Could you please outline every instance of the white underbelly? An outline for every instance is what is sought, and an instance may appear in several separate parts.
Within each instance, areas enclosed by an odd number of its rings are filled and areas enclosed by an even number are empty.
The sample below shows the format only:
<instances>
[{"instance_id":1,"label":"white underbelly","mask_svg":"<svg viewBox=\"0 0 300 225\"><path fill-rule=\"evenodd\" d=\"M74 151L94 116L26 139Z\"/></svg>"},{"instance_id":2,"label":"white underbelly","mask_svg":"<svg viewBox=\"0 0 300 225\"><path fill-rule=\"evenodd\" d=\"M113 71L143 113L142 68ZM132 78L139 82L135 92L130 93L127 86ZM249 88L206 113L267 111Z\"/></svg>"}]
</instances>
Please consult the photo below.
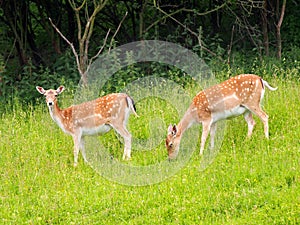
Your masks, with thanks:
<instances>
[{"instance_id":1,"label":"white underbelly","mask_svg":"<svg viewBox=\"0 0 300 225\"><path fill-rule=\"evenodd\" d=\"M109 130L110 132L111 126L104 124L97 127L93 128L82 128L82 134L85 135L90 135L103 134L108 132Z\"/></svg>"},{"instance_id":2,"label":"white underbelly","mask_svg":"<svg viewBox=\"0 0 300 225\"><path fill-rule=\"evenodd\" d=\"M213 122L219 121L220 120L229 119L229 118L238 116L244 114L247 110L246 108L241 106L237 106L237 107L230 109L218 112L213 112L212 116L213 118Z\"/></svg>"}]
</instances>

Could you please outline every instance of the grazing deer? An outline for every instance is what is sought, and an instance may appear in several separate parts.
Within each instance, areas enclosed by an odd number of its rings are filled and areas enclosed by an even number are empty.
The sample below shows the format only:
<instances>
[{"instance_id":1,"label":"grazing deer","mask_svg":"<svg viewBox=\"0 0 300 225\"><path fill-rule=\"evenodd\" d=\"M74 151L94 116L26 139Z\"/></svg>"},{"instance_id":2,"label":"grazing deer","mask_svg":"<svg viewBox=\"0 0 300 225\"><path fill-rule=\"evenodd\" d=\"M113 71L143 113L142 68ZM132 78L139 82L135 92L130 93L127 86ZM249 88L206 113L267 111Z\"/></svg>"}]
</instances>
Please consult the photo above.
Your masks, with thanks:
<instances>
[{"instance_id":1,"label":"grazing deer","mask_svg":"<svg viewBox=\"0 0 300 225\"><path fill-rule=\"evenodd\" d=\"M269 138L268 116L261 108L260 104L263 98L266 87L274 92L277 88L272 87L265 81L257 75L249 74L243 74L231 78L221 83L200 92L195 96L190 106L177 126L175 125L169 125L166 141L166 146L169 159L173 159L177 156L181 139L184 132L194 123L202 123L203 128L201 138L200 155L202 155L204 150L206 140L209 133L211 141L209 147L214 148L214 138L216 130L216 122L220 120L227 119L231 117L238 116L243 114L248 126L248 137L251 137L255 122L251 114L254 114L260 118L264 125L264 131L266 138Z\"/></svg>"},{"instance_id":2,"label":"grazing deer","mask_svg":"<svg viewBox=\"0 0 300 225\"><path fill-rule=\"evenodd\" d=\"M65 88L61 86L56 90L51 89L45 90L41 87L37 86L36 88L39 93L45 96L47 105L49 109L50 115L57 124L65 133L69 134L73 137L74 145L74 166L76 166L78 162L78 155L80 150L85 161L87 161L85 153L83 136L87 135L102 134L107 132L112 128L124 138L125 146L123 157L123 159L130 159L131 155L131 135L126 128L126 126L130 112L133 112L135 116L138 116L136 112L133 100L128 95L121 93L116 93L107 95L94 100L71 106L65 109L60 109L57 103L57 96L63 92Z\"/></svg>"}]
</instances>

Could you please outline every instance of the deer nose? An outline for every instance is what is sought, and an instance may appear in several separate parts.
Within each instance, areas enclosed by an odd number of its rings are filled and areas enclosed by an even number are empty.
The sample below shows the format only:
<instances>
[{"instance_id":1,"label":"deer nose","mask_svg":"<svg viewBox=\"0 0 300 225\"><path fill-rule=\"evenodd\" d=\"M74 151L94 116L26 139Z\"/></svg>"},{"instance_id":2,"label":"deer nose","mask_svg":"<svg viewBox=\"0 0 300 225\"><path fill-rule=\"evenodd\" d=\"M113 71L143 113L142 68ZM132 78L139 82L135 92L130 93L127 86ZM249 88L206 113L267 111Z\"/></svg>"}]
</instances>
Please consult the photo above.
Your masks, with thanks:
<instances>
[{"instance_id":1,"label":"deer nose","mask_svg":"<svg viewBox=\"0 0 300 225\"><path fill-rule=\"evenodd\" d=\"M48 105L51 106L53 105L53 102L48 102Z\"/></svg>"}]
</instances>

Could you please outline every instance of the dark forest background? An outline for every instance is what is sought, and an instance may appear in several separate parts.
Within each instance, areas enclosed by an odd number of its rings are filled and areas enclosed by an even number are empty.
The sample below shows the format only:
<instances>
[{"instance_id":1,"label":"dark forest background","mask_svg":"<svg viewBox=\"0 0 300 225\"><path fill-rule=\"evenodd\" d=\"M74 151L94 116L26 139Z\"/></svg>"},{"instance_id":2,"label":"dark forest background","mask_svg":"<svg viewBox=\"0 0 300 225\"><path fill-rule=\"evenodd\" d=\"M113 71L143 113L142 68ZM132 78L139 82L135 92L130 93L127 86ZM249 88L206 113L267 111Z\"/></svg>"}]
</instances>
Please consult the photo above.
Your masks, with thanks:
<instances>
[{"instance_id":1,"label":"dark forest background","mask_svg":"<svg viewBox=\"0 0 300 225\"><path fill-rule=\"evenodd\" d=\"M296 70L295 76L297 76L300 68L300 2L293 0L248 1L244 0L187 0L181 1L141 0L137 1L87 0L0 0L0 8L0 88L0 96L2 104L19 95L26 102L31 101L38 95L33 88L37 85L43 85L47 88L57 87L60 83L74 87L85 74L93 57L103 53L114 47L130 42L142 40L163 40L177 43L199 54L214 71L229 71L233 76L235 72L244 71L245 73L265 71L266 75L284 76L284 72L274 74L274 68L282 68L277 71L283 71L288 68ZM120 81L116 80L116 87Z\"/></svg>"}]
</instances>

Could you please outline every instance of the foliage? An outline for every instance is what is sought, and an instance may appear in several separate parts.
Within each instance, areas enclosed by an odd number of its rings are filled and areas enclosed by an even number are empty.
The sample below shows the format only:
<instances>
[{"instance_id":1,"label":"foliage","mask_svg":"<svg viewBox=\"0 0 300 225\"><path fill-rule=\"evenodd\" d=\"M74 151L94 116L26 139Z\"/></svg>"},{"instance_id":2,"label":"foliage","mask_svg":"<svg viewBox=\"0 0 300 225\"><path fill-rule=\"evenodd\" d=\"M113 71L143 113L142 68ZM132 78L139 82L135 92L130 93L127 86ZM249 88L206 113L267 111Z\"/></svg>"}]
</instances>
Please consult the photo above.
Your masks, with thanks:
<instances>
[{"instance_id":1,"label":"foliage","mask_svg":"<svg viewBox=\"0 0 300 225\"><path fill-rule=\"evenodd\" d=\"M276 43L275 26L282 1L261 1L253 3L245 1L204 1L200 2L190 1L145 1L127 1L105 1L105 5L94 22L94 32L88 44L88 57L95 55L98 51L109 29L115 33L125 12L129 12L116 36L107 42L116 43L116 46L143 39L154 39L174 42L191 49L208 62L223 67L227 66L225 62L229 62L233 69L242 61L244 68L250 68L253 63L249 59L258 58L261 62L264 56L263 34L261 20L261 16L266 8L268 37L271 61L276 55L275 41ZM26 84L43 83L48 74L66 80L71 80L75 84L80 78L80 73L75 74L76 67L69 46L60 37L50 24L48 18L50 17L55 24L78 50L77 30L76 26L75 13L68 1L61 0L41 1L28 0L20 1L2 1L0 14L1 54L1 72L2 98L11 99L16 90L26 89ZM296 2L290 0L287 4L282 27L283 55L288 55L294 57L295 49L299 49L299 34L298 30L299 10ZM87 1L87 9L78 11L81 22L86 22L86 12L93 12L91 1ZM28 96L23 96L26 100L32 100L29 93ZM74 1L76 5L80 5L78 1ZM276 62L277 66L282 66Z\"/></svg>"},{"instance_id":2,"label":"foliage","mask_svg":"<svg viewBox=\"0 0 300 225\"><path fill-rule=\"evenodd\" d=\"M65 55L61 55L54 64L55 70L51 70L48 68L38 67L38 68L31 63L24 67L22 73L18 75L18 79L14 80L10 73L3 73L0 82L1 86L2 96L0 96L0 100L1 106L9 105L13 102L14 98L19 98L22 104L26 105L29 103L33 103L39 95L35 90L35 86L42 86L46 88L56 88L60 85L65 85L72 89L78 84L79 80L78 73L74 64L74 61L68 50ZM0 111L4 109L0 106Z\"/></svg>"},{"instance_id":3,"label":"foliage","mask_svg":"<svg viewBox=\"0 0 300 225\"><path fill-rule=\"evenodd\" d=\"M17 98L22 99L20 103L26 105L30 102L35 102L39 95L35 90L35 86L42 86L46 88L56 88L60 85L64 85L69 89L73 91L79 81L79 77L70 50L65 53L67 54L60 56L54 64L55 69L53 72L48 68L37 68L32 64L25 66L23 72L19 75L19 79L15 81L7 74L3 73L1 78L2 92L0 99L3 106ZM255 56L245 58L243 54L237 52L232 55L230 65L221 63L217 60L210 60L208 64L210 68L219 79L223 79L235 75L243 73L252 73L257 74L263 77L273 77L293 79L299 79L300 69L299 48L295 47L288 52L283 54L283 59L280 61L274 58L266 57L262 60ZM134 63L126 67L119 69L105 84L99 91L100 95L116 92L124 91L126 85L144 77L151 76L161 77L176 82L184 87L192 85L193 81L188 74L174 67L154 62L146 62L142 63Z\"/></svg>"}]
</instances>

